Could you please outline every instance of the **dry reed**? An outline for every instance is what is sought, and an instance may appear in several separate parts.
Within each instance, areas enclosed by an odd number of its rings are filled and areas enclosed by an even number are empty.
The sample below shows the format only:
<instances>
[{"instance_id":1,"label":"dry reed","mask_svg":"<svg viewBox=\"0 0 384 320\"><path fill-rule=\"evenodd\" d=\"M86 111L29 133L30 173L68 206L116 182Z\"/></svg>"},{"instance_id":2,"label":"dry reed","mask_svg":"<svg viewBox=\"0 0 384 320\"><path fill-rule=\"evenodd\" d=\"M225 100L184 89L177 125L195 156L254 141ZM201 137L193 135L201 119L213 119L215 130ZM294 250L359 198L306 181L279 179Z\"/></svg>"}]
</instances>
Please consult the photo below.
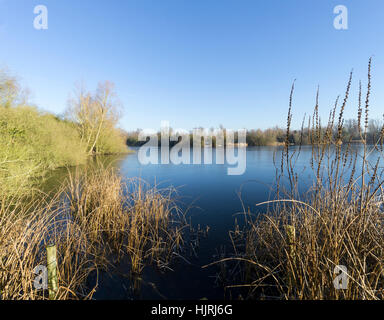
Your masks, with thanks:
<instances>
[{"instance_id":1,"label":"dry reed","mask_svg":"<svg viewBox=\"0 0 384 320\"><path fill-rule=\"evenodd\" d=\"M240 289L242 294L249 298L264 299L383 299L384 278L382 272L384 265L384 204L382 160L383 153L383 134L377 138L376 145L367 145L366 138L368 119L369 99L371 91L371 59L368 70L368 80L365 105L363 111L361 104L361 84L359 97L358 118L359 124L364 111L364 128L359 127L362 144L357 146L350 143L342 144L344 110L348 102L352 79L352 72L349 78L344 100L339 110L339 118L335 124L335 112L338 100L330 114L329 121L326 127L321 126L318 111L318 97L316 101L316 105L311 128L310 121L308 129L311 133L312 151L311 166L313 173L313 185L306 193L299 189L300 181L295 170L295 160L299 155L300 147L291 147L287 142L282 156L281 167L277 174L278 190L277 199L258 204L267 206L266 213L254 216L248 213L244 214L246 222L243 229L238 227L230 233L234 248L235 255L215 263L225 264L233 270L236 275L227 287L231 291ZM341 265L346 266L348 283L346 289L339 289L334 285L335 267ZM288 119L287 136L289 135L291 119L292 97L291 91Z\"/></svg>"},{"instance_id":2,"label":"dry reed","mask_svg":"<svg viewBox=\"0 0 384 320\"><path fill-rule=\"evenodd\" d=\"M131 273L141 273L145 265L152 263L162 269L167 269L167 265L183 245L183 229L187 226L184 217L172 200L174 189L160 190L151 188L141 181L125 181L112 169L79 170L69 174L67 179L55 195L40 194L32 199L14 196L0 199L0 285L1 299L48 299L47 291L34 288L34 281L38 275L34 273L36 266L46 266L45 247L49 244L55 244L57 248L58 272L59 289L54 299L91 299L98 286L97 279L91 286L87 281L91 272L108 271L113 267L109 261L112 255L129 255L131 262Z\"/></svg>"}]
</instances>

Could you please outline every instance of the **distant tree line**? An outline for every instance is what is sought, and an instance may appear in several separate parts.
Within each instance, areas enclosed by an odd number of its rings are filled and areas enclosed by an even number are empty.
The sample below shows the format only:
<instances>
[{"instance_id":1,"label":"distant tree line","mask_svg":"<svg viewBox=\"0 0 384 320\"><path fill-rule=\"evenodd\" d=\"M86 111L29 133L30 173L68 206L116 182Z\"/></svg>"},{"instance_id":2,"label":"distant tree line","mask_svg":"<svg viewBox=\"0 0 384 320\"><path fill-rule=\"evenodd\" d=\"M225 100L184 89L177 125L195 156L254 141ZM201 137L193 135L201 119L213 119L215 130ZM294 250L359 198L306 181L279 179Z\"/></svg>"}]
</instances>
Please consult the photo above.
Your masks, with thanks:
<instances>
[{"instance_id":1,"label":"distant tree line","mask_svg":"<svg viewBox=\"0 0 384 320\"><path fill-rule=\"evenodd\" d=\"M283 145L287 137L287 130L282 128L276 126L276 127L263 130L259 129L247 130L246 141L248 146L272 146ZM359 132L357 120L352 119L350 120L346 120L342 129L342 142L345 143L349 142L356 143L361 142L362 138ZM311 128L303 128L299 130L292 130L289 132L288 139L289 144L294 145L307 145L311 144ZM368 124L366 140L368 144L373 144L377 142L383 129L383 121L375 120L371 119ZM141 146L147 142L138 140L140 129L135 131L125 132L126 142L128 146ZM212 142L214 148L216 145L216 140L213 135ZM177 143L177 141L170 141L170 148ZM161 136L159 131L158 136L159 146L161 143ZM193 139L193 134L190 133L191 146ZM337 130L335 125L334 135L336 138ZM321 131L325 132L326 128L322 128ZM237 138L235 134L235 143L237 142Z\"/></svg>"}]
</instances>

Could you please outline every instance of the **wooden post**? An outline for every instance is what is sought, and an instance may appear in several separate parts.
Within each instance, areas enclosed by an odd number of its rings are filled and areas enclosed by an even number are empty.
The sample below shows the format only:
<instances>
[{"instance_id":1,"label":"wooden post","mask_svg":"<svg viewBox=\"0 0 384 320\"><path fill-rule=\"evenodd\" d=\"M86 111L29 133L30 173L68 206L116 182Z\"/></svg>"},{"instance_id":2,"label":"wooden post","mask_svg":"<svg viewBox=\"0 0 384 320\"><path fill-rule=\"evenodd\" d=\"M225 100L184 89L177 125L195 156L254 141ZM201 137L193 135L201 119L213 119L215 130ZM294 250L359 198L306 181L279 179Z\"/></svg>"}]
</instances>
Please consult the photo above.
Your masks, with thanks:
<instances>
[{"instance_id":1,"label":"wooden post","mask_svg":"<svg viewBox=\"0 0 384 320\"><path fill-rule=\"evenodd\" d=\"M58 290L57 269L56 246L54 245L50 245L46 247L47 255L47 259L48 279L49 299L54 300L56 296Z\"/></svg>"}]
</instances>

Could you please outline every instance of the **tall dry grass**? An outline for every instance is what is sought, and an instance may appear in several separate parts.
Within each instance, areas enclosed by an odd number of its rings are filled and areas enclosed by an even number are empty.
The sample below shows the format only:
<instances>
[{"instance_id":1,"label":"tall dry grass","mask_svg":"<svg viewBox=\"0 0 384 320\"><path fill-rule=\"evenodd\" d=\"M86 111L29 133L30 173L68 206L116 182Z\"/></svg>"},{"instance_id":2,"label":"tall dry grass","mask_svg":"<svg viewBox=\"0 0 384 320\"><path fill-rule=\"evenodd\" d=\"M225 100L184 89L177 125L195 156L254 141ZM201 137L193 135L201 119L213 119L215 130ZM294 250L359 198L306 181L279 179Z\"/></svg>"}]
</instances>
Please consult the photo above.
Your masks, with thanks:
<instances>
[{"instance_id":1,"label":"tall dry grass","mask_svg":"<svg viewBox=\"0 0 384 320\"><path fill-rule=\"evenodd\" d=\"M0 270L0 287L2 299L43 299L48 296L45 291L35 290L34 281L39 274L34 272L36 267L47 265L45 246L49 244L56 244L58 252L58 276L59 286L56 299L83 298L93 291L87 292L84 284L88 274L96 268L100 268L96 264L97 260L90 257L94 254L93 245L80 231L78 227L74 222L64 219L60 200L57 196L50 198L43 196L35 200L28 200L15 196L10 200L9 198L1 199L0 216Z\"/></svg>"},{"instance_id":2,"label":"tall dry grass","mask_svg":"<svg viewBox=\"0 0 384 320\"><path fill-rule=\"evenodd\" d=\"M103 169L78 173L69 176L69 182L66 194L70 204L71 215L76 223L84 227L84 231L92 241L99 243L102 247L111 249L118 254L126 254L130 256L132 272L141 273L146 263L153 263L162 268L166 268L168 264L183 246L183 232L188 226L183 214L174 202L174 198L176 191L172 188L160 189L148 185L145 181L136 178L123 181L121 176L115 173L113 169Z\"/></svg>"},{"instance_id":3,"label":"tall dry grass","mask_svg":"<svg viewBox=\"0 0 384 320\"><path fill-rule=\"evenodd\" d=\"M294 87L291 92L287 122L286 141L276 179L276 199L259 204L267 206L265 213L255 216L247 212L245 216L246 224L243 229L238 227L229 234L233 242L235 255L220 261L221 264L230 265L235 276L228 288L235 288L248 298L269 299L383 299L384 236L383 149L384 126L374 146L366 143L371 87L371 59L369 63L367 89L364 101L360 83L357 116L362 144L357 146L350 143L342 144L343 135L344 111L348 103L352 80L351 72L344 98L340 105L337 100L334 107L331 111L326 126L322 126L319 114L318 94L313 116L309 120L308 128L312 147L312 156L309 165L313 173L313 186L305 193L301 188L300 173L295 170L295 164L301 152L301 147L291 149L288 139L290 133L292 102ZM339 273L335 267L341 265L346 266L348 283L345 289L337 289L334 284L334 280Z\"/></svg>"},{"instance_id":4,"label":"tall dry grass","mask_svg":"<svg viewBox=\"0 0 384 320\"><path fill-rule=\"evenodd\" d=\"M145 265L153 264L165 270L168 264L181 248L183 244L183 230L186 226L183 216L172 200L173 190L159 190L147 187L143 181L122 181L121 177L112 169L97 170L77 172L69 175L56 195L42 195L33 199L26 199L20 196L6 197L0 200L0 287L2 299L48 299L47 292L35 289L34 284L37 275L33 272L38 265L46 266L47 262L45 247L50 244L55 244L57 248L58 274L59 287L55 299L91 299L98 286L97 277L95 283L89 284L89 274L103 270L109 272L114 268L110 261L112 256L128 255L131 261L131 269L126 272L141 273Z\"/></svg>"}]
</instances>

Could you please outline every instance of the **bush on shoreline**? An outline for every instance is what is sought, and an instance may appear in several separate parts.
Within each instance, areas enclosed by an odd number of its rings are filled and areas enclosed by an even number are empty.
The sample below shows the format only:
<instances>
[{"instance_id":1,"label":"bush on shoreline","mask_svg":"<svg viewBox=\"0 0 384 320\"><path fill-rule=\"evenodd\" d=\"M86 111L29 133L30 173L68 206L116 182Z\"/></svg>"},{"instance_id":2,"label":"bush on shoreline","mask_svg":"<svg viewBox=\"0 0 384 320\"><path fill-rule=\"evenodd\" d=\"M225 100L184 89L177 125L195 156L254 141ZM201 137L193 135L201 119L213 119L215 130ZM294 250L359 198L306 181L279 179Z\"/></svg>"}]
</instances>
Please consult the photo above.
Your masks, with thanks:
<instances>
[{"instance_id":1,"label":"bush on shoreline","mask_svg":"<svg viewBox=\"0 0 384 320\"><path fill-rule=\"evenodd\" d=\"M0 71L0 192L11 194L29 192L33 187L33 180L44 175L48 171L59 167L80 165L85 163L89 152L89 146L80 132L80 126L78 122L62 119L52 114L39 111L35 106L30 106L22 96L22 92L17 81L4 71ZM117 122L109 123L98 126L97 137L94 141L97 146L97 154L103 154L123 153L128 151L123 135L115 126Z\"/></svg>"},{"instance_id":2,"label":"bush on shoreline","mask_svg":"<svg viewBox=\"0 0 384 320\"><path fill-rule=\"evenodd\" d=\"M26 188L31 186L31 179L43 175L46 170L54 169L58 167L83 164L86 158L85 149L72 125L58 119L52 115L39 112L36 108L27 106L20 106L7 108L0 106L0 168L1 192L21 191Z\"/></svg>"}]
</instances>

